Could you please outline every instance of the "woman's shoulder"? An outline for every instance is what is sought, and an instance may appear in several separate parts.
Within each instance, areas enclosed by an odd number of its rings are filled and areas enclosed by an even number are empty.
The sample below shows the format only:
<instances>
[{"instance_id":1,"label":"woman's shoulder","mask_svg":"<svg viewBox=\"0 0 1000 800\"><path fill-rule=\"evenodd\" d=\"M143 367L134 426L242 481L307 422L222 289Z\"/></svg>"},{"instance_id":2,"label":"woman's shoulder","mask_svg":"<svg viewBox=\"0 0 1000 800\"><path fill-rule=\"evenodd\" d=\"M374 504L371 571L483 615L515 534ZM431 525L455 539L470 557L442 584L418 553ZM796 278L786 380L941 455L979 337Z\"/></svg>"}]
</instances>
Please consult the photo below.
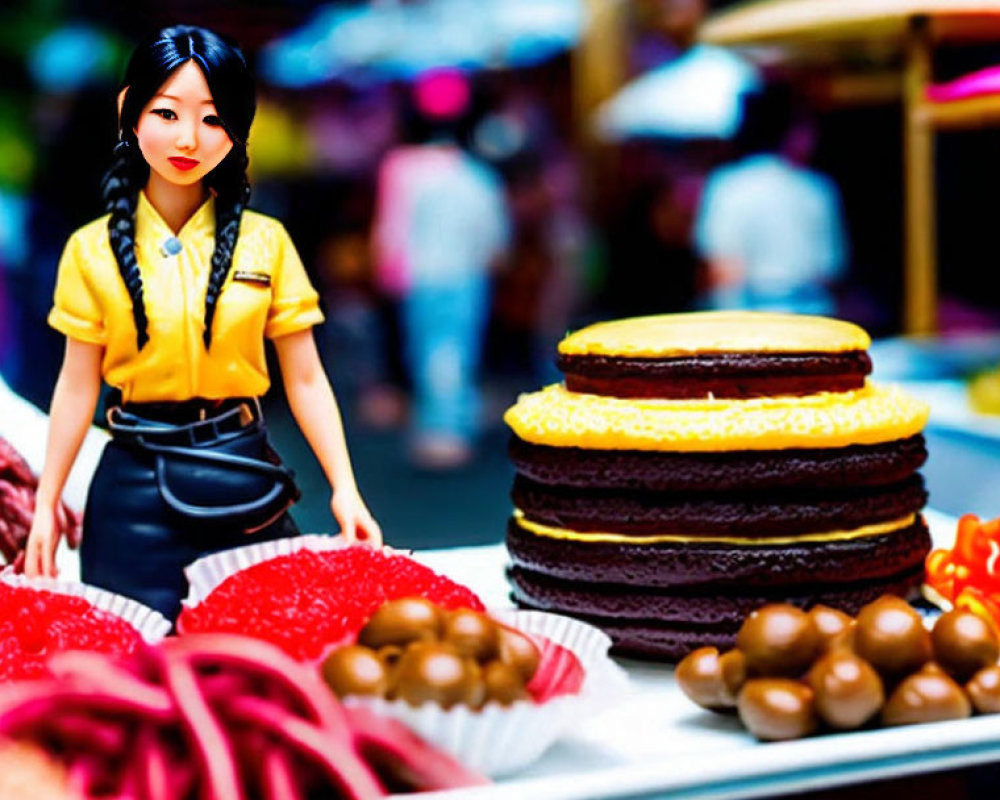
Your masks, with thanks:
<instances>
[{"instance_id":1,"label":"woman's shoulder","mask_svg":"<svg viewBox=\"0 0 1000 800\"><path fill-rule=\"evenodd\" d=\"M261 250L275 254L279 253L290 244L290 237L281 221L276 218L248 209L242 215L239 239L239 244L248 247L252 247L254 251L260 252Z\"/></svg>"},{"instance_id":2,"label":"woman's shoulder","mask_svg":"<svg viewBox=\"0 0 1000 800\"><path fill-rule=\"evenodd\" d=\"M282 222L276 218L247 208L243 213L240 233L242 237L247 234L256 235L288 235Z\"/></svg>"},{"instance_id":3,"label":"woman's shoulder","mask_svg":"<svg viewBox=\"0 0 1000 800\"><path fill-rule=\"evenodd\" d=\"M89 222L79 228L70 235L67 246L76 245L89 250L95 247L108 246L108 223L110 214L106 214Z\"/></svg>"}]
</instances>

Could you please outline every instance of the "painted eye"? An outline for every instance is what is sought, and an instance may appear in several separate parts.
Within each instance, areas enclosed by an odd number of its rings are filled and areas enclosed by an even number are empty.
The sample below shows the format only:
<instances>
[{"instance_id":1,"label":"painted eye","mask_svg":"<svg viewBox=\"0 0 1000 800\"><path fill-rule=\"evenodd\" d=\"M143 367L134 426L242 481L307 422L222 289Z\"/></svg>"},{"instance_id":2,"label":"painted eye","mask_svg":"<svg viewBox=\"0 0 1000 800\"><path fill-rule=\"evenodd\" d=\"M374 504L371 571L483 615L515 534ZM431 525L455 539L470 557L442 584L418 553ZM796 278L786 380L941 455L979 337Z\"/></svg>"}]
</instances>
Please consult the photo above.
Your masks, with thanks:
<instances>
[{"instance_id":1,"label":"painted eye","mask_svg":"<svg viewBox=\"0 0 1000 800\"><path fill-rule=\"evenodd\" d=\"M175 120L178 118L176 113L172 110L167 108L159 108L155 109L152 109L150 113L160 116L166 120Z\"/></svg>"},{"instance_id":2,"label":"painted eye","mask_svg":"<svg viewBox=\"0 0 1000 800\"><path fill-rule=\"evenodd\" d=\"M203 121L206 124L215 127L222 127L222 120L218 116L214 115L209 115L204 118Z\"/></svg>"}]
</instances>

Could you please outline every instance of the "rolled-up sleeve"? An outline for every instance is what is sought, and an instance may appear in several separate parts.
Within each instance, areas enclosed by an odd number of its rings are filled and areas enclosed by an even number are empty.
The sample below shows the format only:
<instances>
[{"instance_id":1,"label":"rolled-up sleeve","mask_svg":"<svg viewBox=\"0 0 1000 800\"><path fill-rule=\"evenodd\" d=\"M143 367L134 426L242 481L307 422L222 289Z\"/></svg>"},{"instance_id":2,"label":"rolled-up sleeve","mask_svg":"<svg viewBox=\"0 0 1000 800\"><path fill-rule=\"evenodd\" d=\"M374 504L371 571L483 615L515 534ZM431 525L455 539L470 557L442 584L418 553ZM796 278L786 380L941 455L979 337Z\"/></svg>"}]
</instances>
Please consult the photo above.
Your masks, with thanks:
<instances>
[{"instance_id":1,"label":"rolled-up sleeve","mask_svg":"<svg viewBox=\"0 0 1000 800\"><path fill-rule=\"evenodd\" d=\"M277 228L277 252L272 274L272 299L265 328L265 337L273 339L306 329L323 322L324 317L319 307L319 297L309 280L302 262L285 228L279 224Z\"/></svg>"},{"instance_id":2,"label":"rolled-up sleeve","mask_svg":"<svg viewBox=\"0 0 1000 800\"><path fill-rule=\"evenodd\" d=\"M78 235L74 234L67 243L60 260L54 297L54 304L48 316L48 324L68 337L87 343L103 345L107 343L107 334L102 311L96 294L88 279L86 267L86 256Z\"/></svg>"}]
</instances>

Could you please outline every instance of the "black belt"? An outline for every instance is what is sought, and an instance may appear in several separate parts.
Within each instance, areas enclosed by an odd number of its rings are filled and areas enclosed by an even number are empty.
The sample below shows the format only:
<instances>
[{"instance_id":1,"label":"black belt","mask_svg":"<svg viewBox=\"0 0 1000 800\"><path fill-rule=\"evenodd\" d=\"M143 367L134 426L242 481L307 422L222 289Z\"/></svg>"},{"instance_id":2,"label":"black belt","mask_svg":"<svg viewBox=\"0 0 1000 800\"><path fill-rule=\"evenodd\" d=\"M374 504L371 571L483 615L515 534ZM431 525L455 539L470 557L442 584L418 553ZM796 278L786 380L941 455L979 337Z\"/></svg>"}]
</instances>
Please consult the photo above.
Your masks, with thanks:
<instances>
[{"instance_id":1,"label":"black belt","mask_svg":"<svg viewBox=\"0 0 1000 800\"><path fill-rule=\"evenodd\" d=\"M300 497L293 473L283 465L269 445L258 400L250 398L224 401L228 408L209 417L207 409L193 407L201 418L180 424L146 416L157 411L173 420L192 411L192 404L158 404L158 410L150 404L132 404L111 407L106 414L114 441L145 454L152 460L154 480L162 500L174 512L190 522L227 523L251 533L269 525Z\"/></svg>"},{"instance_id":2,"label":"black belt","mask_svg":"<svg viewBox=\"0 0 1000 800\"><path fill-rule=\"evenodd\" d=\"M260 405L258 398L241 396L220 398L195 397L180 401L138 402L124 402L120 389L112 389L106 396L104 404L106 411L113 407L120 407L143 418L159 420L173 424L182 424L204 419L230 409L242 403L246 403L252 406L259 412Z\"/></svg>"},{"instance_id":3,"label":"black belt","mask_svg":"<svg viewBox=\"0 0 1000 800\"><path fill-rule=\"evenodd\" d=\"M194 446L212 443L242 432L248 428L261 426L263 420L259 401L255 398L241 398L216 401L169 403L129 404L108 408L107 419L113 438L118 441L140 443L147 442L167 445Z\"/></svg>"}]
</instances>

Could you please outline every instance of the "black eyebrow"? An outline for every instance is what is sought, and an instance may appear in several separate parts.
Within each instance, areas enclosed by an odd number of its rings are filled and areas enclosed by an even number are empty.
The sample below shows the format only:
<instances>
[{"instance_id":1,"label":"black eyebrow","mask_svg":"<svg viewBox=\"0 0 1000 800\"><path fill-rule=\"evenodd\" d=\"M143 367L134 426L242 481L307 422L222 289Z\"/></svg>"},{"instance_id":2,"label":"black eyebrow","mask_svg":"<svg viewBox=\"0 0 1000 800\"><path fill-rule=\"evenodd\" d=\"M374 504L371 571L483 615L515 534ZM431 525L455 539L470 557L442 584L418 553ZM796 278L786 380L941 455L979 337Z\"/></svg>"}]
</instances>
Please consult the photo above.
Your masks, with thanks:
<instances>
[{"instance_id":1,"label":"black eyebrow","mask_svg":"<svg viewBox=\"0 0 1000 800\"><path fill-rule=\"evenodd\" d=\"M159 94L155 97L160 97L178 102L181 102L181 99L175 96L170 95L166 94ZM214 100L211 99L207 100L202 100L201 103L203 105L214 105Z\"/></svg>"}]
</instances>

